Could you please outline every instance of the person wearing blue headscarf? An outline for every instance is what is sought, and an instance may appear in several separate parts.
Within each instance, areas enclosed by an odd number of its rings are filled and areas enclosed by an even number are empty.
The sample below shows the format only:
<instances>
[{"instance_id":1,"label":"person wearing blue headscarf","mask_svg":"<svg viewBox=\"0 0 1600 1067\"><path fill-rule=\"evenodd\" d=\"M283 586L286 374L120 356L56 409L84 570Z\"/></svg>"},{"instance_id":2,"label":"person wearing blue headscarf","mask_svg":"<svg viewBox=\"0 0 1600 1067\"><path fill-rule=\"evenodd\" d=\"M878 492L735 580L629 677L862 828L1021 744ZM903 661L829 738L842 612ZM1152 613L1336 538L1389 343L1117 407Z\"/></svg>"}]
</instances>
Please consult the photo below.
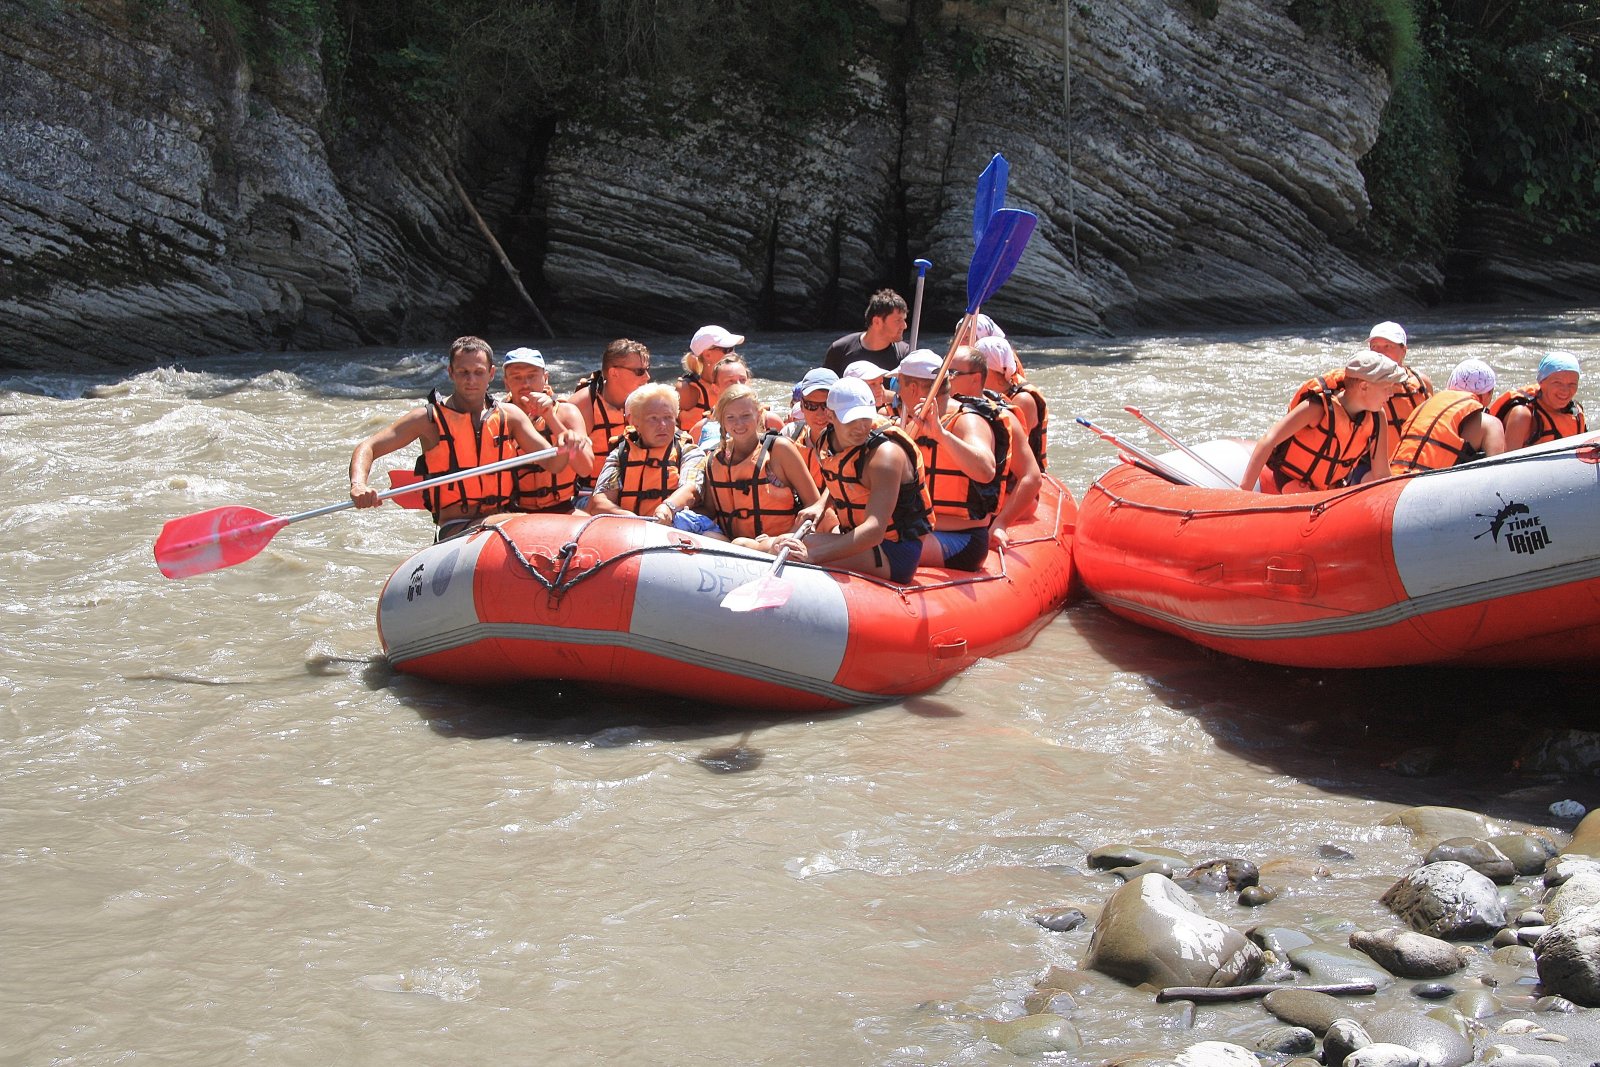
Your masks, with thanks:
<instances>
[{"instance_id":1,"label":"person wearing blue headscarf","mask_svg":"<svg viewBox=\"0 0 1600 1067\"><path fill-rule=\"evenodd\" d=\"M1490 409L1504 424L1507 451L1547 441L1559 439L1586 432L1587 424L1582 407L1576 399L1580 378L1580 366L1577 357L1564 351L1553 351L1544 356L1538 367L1536 384L1513 390L1501 396Z\"/></svg>"}]
</instances>

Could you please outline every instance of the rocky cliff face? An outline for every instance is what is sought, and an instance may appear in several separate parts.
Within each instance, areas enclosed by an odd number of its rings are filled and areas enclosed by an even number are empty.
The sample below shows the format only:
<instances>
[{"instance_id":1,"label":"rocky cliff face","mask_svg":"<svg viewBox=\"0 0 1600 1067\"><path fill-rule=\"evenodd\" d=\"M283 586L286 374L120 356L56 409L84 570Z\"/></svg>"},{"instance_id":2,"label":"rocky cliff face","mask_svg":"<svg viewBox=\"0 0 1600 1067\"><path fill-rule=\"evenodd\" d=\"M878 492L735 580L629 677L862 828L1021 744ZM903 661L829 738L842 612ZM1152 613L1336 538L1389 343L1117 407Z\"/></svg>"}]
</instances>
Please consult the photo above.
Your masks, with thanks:
<instances>
[{"instance_id":1,"label":"rocky cliff face","mask_svg":"<svg viewBox=\"0 0 1600 1067\"><path fill-rule=\"evenodd\" d=\"M1326 41L1305 39L1277 0L1228 0L1209 21L1188 0L1135 0L1095 6L1028 0L879 6L908 33L931 40L958 26L971 54L904 66L891 55L860 57L841 100L824 114L776 120L758 85L731 86L709 115L643 89L607 123L562 121L536 131L508 131L465 148L436 117L363 114L356 132L331 142L318 132L326 101L318 70L309 65L254 82L251 67L176 6L136 22L128 12L151 8L105 0L66 5L0 0L0 248L0 367L160 360L217 351L424 341L484 328L482 299L499 269L449 186L444 167L462 158L462 176L559 329L688 328L712 320L744 328L853 326L870 290L884 283L909 289L909 259L930 257L929 308L951 318L964 306L974 180L993 151L1012 162L1009 204L1037 211L1042 223L1017 273L988 310L1025 333L1401 313L1440 284L1436 271L1363 258L1349 238L1368 210L1358 161L1374 141L1387 87L1382 72Z\"/></svg>"}]
</instances>

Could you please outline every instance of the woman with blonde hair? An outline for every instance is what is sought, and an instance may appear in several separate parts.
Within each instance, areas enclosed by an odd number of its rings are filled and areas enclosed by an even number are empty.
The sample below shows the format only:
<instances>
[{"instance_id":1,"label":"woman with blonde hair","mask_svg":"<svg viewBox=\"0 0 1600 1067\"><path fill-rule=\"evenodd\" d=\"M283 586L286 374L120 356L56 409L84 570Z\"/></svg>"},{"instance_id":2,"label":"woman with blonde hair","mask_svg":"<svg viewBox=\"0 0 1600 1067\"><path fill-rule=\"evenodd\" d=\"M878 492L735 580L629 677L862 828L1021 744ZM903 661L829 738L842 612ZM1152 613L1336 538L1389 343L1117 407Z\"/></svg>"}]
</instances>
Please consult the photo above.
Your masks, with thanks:
<instances>
[{"instance_id":1,"label":"woman with blonde hair","mask_svg":"<svg viewBox=\"0 0 1600 1067\"><path fill-rule=\"evenodd\" d=\"M708 325L697 330L682 361L685 372L677 381L680 410L679 421L680 428L692 432L697 424L708 417L715 402L715 392L708 385L718 364L726 358L735 357L735 348L745 342L745 337L731 332L719 325Z\"/></svg>"},{"instance_id":2,"label":"woman with blonde hair","mask_svg":"<svg viewBox=\"0 0 1600 1067\"><path fill-rule=\"evenodd\" d=\"M772 539L797 527L796 512L818 500L819 492L808 471L804 456L792 440L766 427L766 409L749 385L736 383L721 391L712 414L722 429L721 441L707 457L700 493L700 511L716 521L735 544L772 553Z\"/></svg>"}]
</instances>

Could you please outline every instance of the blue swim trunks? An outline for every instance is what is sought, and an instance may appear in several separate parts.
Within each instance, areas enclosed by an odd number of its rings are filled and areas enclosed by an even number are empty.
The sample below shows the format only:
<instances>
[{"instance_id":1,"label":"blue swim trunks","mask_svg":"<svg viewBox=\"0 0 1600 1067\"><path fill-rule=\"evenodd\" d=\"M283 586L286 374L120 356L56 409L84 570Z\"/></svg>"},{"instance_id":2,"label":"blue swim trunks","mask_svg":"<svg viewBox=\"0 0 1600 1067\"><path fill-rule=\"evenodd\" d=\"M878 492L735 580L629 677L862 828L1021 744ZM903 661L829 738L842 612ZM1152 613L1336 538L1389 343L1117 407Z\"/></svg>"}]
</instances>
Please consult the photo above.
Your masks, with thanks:
<instances>
[{"instance_id":1,"label":"blue swim trunks","mask_svg":"<svg viewBox=\"0 0 1600 1067\"><path fill-rule=\"evenodd\" d=\"M976 571L980 569L988 553L989 530L987 526L957 531L934 531L932 535L940 542L946 568L965 571Z\"/></svg>"}]
</instances>

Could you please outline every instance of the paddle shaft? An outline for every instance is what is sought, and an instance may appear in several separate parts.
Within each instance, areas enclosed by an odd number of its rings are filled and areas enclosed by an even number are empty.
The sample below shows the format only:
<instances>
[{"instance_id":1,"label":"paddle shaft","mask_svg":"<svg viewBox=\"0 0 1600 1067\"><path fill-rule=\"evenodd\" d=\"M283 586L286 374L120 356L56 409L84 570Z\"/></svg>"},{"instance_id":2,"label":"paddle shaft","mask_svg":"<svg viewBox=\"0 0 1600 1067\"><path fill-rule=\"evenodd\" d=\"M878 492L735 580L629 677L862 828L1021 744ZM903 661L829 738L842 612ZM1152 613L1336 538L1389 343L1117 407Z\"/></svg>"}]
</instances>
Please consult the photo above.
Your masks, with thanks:
<instances>
[{"instance_id":1,"label":"paddle shaft","mask_svg":"<svg viewBox=\"0 0 1600 1067\"><path fill-rule=\"evenodd\" d=\"M773 563L766 577L774 577L778 576L786 562L792 547L786 544L777 554ZM794 537L803 538L810 532L814 524L812 520L806 519L794 532Z\"/></svg>"},{"instance_id":2,"label":"paddle shaft","mask_svg":"<svg viewBox=\"0 0 1600 1067\"><path fill-rule=\"evenodd\" d=\"M920 318L922 309L925 277L927 270L932 267L931 261L924 259L916 259L914 263L918 271L913 307L910 335L910 350L916 351L920 328Z\"/></svg>"},{"instance_id":3,"label":"paddle shaft","mask_svg":"<svg viewBox=\"0 0 1600 1067\"><path fill-rule=\"evenodd\" d=\"M1099 427L1087 419L1080 417L1075 420L1102 440L1120 449L1164 476L1180 484L1198 487L1198 483L1168 465L1141 447L1118 437L1114 434Z\"/></svg>"},{"instance_id":4,"label":"paddle shaft","mask_svg":"<svg viewBox=\"0 0 1600 1067\"><path fill-rule=\"evenodd\" d=\"M1142 413L1140 409L1130 405L1123 409L1148 426L1213 475L1219 480L1219 488L1237 488L1237 483L1203 457L1157 423L1152 419Z\"/></svg>"},{"instance_id":5,"label":"paddle shaft","mask_svg":"<svg viewBox=\"0 0 1600 1067\"><path fill-rule=\"evenodd\" d=\"M407 485L379 492L376 497L381 501L404 494L413 493L473 477L484 476L553 457L559 452L559 448L551 447L531 453L512 457L466 470L437 476ZM347 500L280 519L282 526L356 507L354 501Z\"/></svg>"}]
</instances>

